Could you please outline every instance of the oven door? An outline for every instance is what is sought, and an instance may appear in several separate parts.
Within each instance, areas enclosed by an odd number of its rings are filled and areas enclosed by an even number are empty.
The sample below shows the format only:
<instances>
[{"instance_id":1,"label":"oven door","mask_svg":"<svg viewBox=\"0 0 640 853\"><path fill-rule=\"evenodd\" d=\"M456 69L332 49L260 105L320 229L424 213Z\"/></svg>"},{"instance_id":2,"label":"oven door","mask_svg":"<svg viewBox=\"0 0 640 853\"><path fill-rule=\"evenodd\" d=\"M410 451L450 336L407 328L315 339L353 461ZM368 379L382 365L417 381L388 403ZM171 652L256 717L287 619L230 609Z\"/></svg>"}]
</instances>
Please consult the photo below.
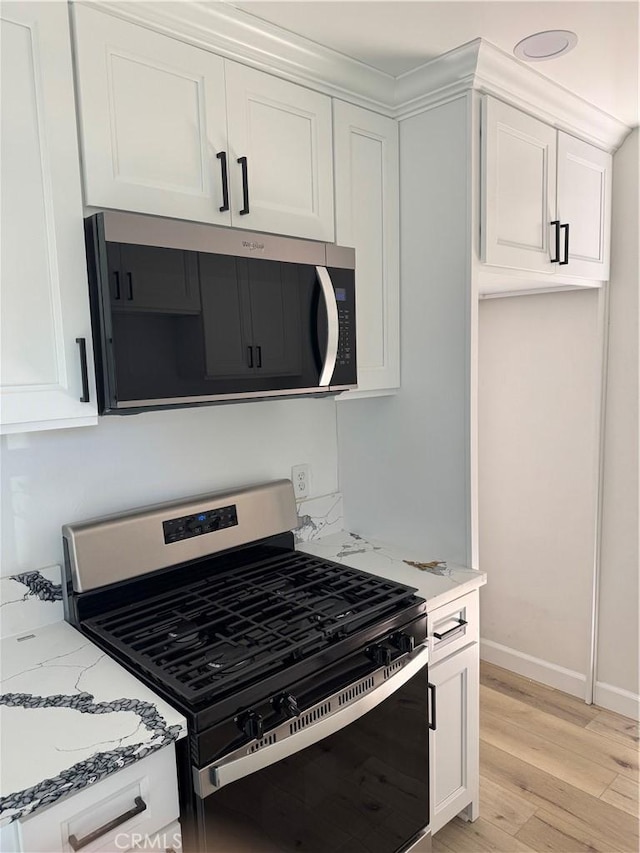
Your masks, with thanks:
<instances>
[{"instance_id":1,"label":"oven door","mask_svg":"<svg viewBox=\"0 0 640 853\"><path fill-rule=\"evenodd\" d=\"M233 754L194 774L194 785L198 794L200 849L209 853L284 853L290 851L313 853L392 853L408 849L424 832L429 820L427 647L422 646L404 657L330 696L284 725L285 733L268 732L239 756Z\"/></svg>"}]
</instances>

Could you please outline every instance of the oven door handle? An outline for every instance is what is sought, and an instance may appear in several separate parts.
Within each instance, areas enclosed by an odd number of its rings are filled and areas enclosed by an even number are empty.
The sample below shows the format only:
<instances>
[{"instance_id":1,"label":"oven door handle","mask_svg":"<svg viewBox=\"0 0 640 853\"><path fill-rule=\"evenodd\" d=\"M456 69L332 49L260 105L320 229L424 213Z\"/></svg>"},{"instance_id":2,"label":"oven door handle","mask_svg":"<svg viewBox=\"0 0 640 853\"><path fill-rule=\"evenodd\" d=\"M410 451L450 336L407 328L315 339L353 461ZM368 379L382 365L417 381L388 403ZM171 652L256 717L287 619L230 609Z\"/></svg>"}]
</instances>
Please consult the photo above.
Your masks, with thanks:
<instances>
[{"instance_id":1,"label":"oven door handle","mask_svg":"<svg viewBox=\"0 0 640 853\"><path fill-rule=\"evenodd\" d=\"M407 656L407 661L399 671L384 678L385 672L394 667L383 667L364 680L372 679L379 674L384 681L343 708L337 699L347 694L350 688L343 689L317 704L322 707L331 706L329 713L308 726L295 721L289 721L274 731L265 733L263 738L268 744L247 755L251 745L244 746L242 755L231 755L212 763L201 769L193 768L194 790L200 798L204 798L225 786L273 764L335 733L358 719L377 706L403 686L428 663L429 652L427 645L422 645ZM298 727L294 734L284 734L282 741L277 741L277 732L282 728ZM301 715L301 721L313 709L309 709ZM270 743L269 739L275 736L275 742Z\"/></svg>"},{"instance_id":2,"label":"oven door handle","mask_svg":"<svg viewBox=\"0 0 640 853\"><path fill-rule=\"evenodd\" d=\"M316 266L316 274L321 287L327 314L327 338L325 359L319 380L319 386L328 386L334 373L338 351L339 335L339 322L337 302L332 282L327 268L323 266Z\"/></svg>"}]
</instances>

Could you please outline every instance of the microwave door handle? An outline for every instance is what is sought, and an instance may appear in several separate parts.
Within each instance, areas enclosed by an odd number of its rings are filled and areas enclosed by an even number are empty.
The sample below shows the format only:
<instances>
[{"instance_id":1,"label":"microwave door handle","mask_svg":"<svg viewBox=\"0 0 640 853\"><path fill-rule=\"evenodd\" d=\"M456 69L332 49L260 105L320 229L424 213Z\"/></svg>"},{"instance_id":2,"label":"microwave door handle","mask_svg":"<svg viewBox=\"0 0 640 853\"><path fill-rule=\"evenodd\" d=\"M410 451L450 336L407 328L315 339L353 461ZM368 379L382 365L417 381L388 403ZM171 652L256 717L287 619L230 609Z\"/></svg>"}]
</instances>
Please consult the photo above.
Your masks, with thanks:
<instances>
[{"instance_id":1,"label":"microwave door handle","mask_svg":"<svg viewBox=\"0 0 640 853\"><path fill-rule=\"evenodd\" d=\"M334 288L327 268L323 266L316 266L316 275L321 288L326 308L328 329L325 360L321 372L318 385L322 387L329 385L335 369L338 347L339 324L337 303Z\"/></svg>"}]
</instances>

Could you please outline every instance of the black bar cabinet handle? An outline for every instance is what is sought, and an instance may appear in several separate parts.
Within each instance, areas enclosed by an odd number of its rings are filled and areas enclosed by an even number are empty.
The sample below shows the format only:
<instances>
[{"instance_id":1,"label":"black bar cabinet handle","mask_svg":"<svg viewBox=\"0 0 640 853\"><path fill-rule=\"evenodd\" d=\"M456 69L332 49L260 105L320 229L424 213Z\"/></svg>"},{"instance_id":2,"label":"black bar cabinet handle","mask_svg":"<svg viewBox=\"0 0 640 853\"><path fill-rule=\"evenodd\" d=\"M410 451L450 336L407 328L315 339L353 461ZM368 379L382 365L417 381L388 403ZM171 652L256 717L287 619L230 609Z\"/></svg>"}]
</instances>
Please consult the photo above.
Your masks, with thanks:
<instances>
[{"instance_id":1,"label":"black bar cabinet handle","mask_svg":"<svg viewBox=\"0 0 640 853\"><path fill-rule=\"evenodd\" d=\"M133 281L131 271L126 273L128 285L128 293L127 298L129 301L133 301Z\"/></svg>"},{"instance_id":2,"label":"black bar cabinet handle","mask_svg":"<svg viewBox=\"0 0 640 853\"><path fill-rule=\"evenodd\" d=\"M555 227L555 256L550 259L551 263L560 263L560 220L555 220L550 223L552 227Z\"/></svg>"},{"instance_id":3,"label":"black bar cabinet handle","mask_svg":"<svg viewBox=\"0 0 640 853\"><path fill-rule=\"evenodd\" d=\"M247 347L248 353L248 365L251 369L254 365L253 362L253 349L252 345Z\"/></svg>"},{"instance_id":4,"label":"black bar cabinet handle","mask_svg":"<svg viewBox=\"0 0 640 853\"><path fill-rule=\"evenodd\" d=\"M88 368L87 363L86 342L86 338L75 338L76 342L79 346L82 383L82 395L79 401L85 403L90 402L89 389Z\"/></svg>"},{"instance_id":5,"label":"black bar cabinet handle","mask_svg":"<svg viewBox=\"0 0 640 853\"><path fill-rule=\"evenodd\" d=\"M249 203L248 178L247 165L247 157L244 156L237 159L237 163L241 165L242 170L243 192L243 207L239 212L240 215L244 215L249 214L250 210Z\"/></svg>"},{"instance_id":6,"label":"black bar cabinet handle","mask_svg":"<svg viewBox=\"0 0 640 853\"><path fill-rule=\"evenodd\" d=\"M257 367L260 368L262 367L262 359L261 346L257 346L256 348L257 354Z\"/></svg>"},{"instance_id":7,"label":"black bar cabinet handle","mask_svg":"<svg viewBox=\"0 0 640 853\"><path fill-rule=\"evenodd\" d=\"M221 177L222 183L223 203L219 210L221 212L229 211L229 201L228 178L227 155L225 151L222 151L217 154L217 158L221 161Z\"/></svg>"},{"instance_id":8,"label":"black bar cabinet handle","mask_svg":"<svg viewBox=\"0 0 640 853\"><path fill-rule=\"evenodd\" d=\"M121 296L120 281L120 274L118 271L114 271L115 289L114 300L120 300Z\"/></svg>"},{"instance_id":9,"label":"black bar cabinet handle","mask_svg":"<svg viewBox=\"0 0 640 853\"><path fill-rule=\"evenodd\" d=\"M458 632L468 624L466 620L462 619L457 619L458 624L452 628L440 634L440 633L434 631L433 635L436 639L441 640L445 639L450 636Z\"/></svg>"},{"instance_id":10,"label":"black bar cabinet handle","mask_svg":"<svg viewBox=\"0 0 640 853\"><path fill-rule=\"evenodd\" d=\"M560 229L565 229L564 252L564 260L559 261L559 265L567 265L569 262L569 223L564 223L560 225Z\"/></svg>"},{"instance_id":11,"label":"black bar cabinet handle","mask_svg":"<svg viewBox=\"0 0 640 853\"><path fill-rule=\"evenodd\" d=\"M124 823L131 818L141 813L147 809L147 805L141 797L137 796L135 799L135 806L126 812L115 818L82 838L78 839L74 834L70 835L68 839L70 845L74 851L80 850L107 833Z\"/></svg>"},{"instance_id":12,"label":"black bar cabinet handle","mask_svg":"<svg viewBox=\"0 0 640 853\"><path fill-rule=\"evenodd\" d=\"M429 729L435 731L437 727L436 712L436 685L432 683L428 683L428 687L430 696L430 700L429 704L430 708L430 712Z\"/></svg>"}]
</instances>

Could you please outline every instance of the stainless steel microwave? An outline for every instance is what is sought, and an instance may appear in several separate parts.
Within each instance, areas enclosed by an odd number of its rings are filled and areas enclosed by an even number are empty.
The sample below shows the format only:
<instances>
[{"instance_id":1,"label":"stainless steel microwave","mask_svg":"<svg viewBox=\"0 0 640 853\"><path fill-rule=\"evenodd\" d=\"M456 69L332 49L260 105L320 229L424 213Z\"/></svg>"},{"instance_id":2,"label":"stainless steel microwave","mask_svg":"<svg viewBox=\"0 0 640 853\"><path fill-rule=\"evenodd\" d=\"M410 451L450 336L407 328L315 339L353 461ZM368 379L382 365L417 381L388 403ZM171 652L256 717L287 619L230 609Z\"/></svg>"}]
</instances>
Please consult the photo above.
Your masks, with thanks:
<instances>
[{"instance_id":1,"label":"stainless steel microwave","mask_svg":"<svg viewBox=\"0 0 640 853\"><path fill-rule=\"evenodd\" d=\"M146 410L252 399L328 394L357 387L355 292L355 250L330 244L109 210L87 218L85 224L97 384L101 414L128 414Z\"/></svg>"}]
</instances>

